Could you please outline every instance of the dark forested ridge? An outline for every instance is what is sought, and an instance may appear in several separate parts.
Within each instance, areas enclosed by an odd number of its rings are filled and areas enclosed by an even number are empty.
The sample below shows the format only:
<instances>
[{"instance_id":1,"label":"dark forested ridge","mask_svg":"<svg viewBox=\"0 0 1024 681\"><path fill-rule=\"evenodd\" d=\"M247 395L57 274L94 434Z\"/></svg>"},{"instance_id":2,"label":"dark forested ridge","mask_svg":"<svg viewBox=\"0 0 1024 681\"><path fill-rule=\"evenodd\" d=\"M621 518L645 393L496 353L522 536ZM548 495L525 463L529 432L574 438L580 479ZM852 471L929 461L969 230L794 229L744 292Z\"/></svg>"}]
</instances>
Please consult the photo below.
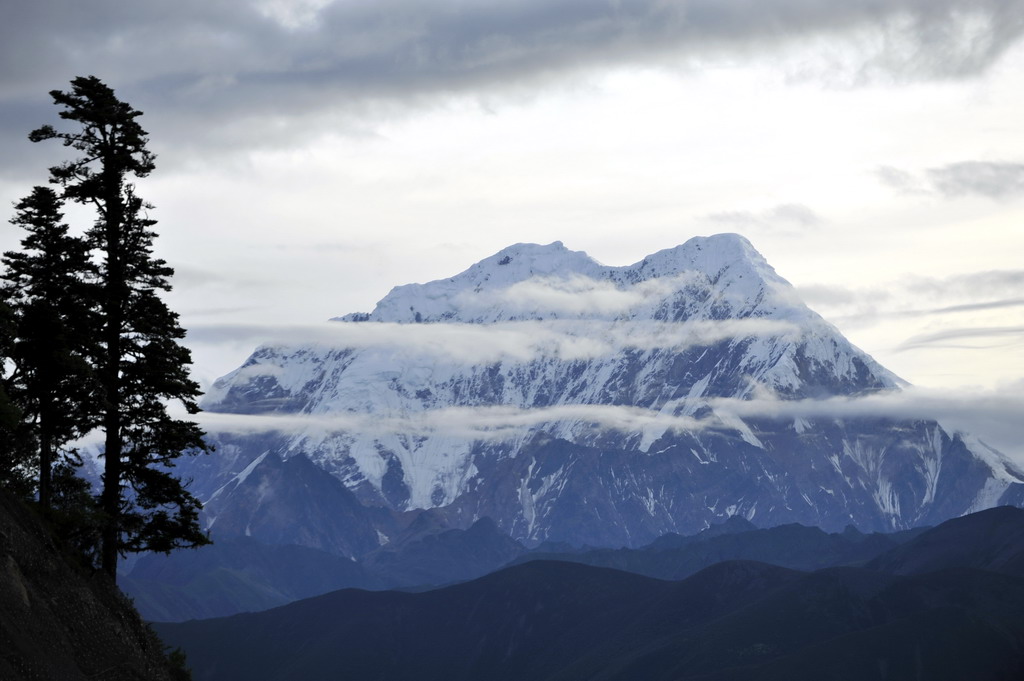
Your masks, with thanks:
<instances>
[{"instance_id":1,"label":"dark forested ridge","mask_svg":"<svg viewBox=\"0 0 1024 681\"><path fill-rule=\"evenodd\" d=\"M467 530L450 529L430 511L418 516L387 545L355 561L305 546L268 544L254 537L218 535L215 545L169 555L149 554L137 562L131 573L121 579L122 588L133 597L142 615L153 621L184 621L262 610L345 587L378 590L401 588L430 588L474 579L511 564L539 560L570 562L605 567L666 580L680 580L716 563L728 560L752 560L805 571L838 566L861 565L921 533L924 529L888 534L864 534L852 528L831 535L817 528L794 524L763 529L737 516L692 536L666 535L650 545L636 549L569 548L549 544L529 549L502 533L490 519L481 519Z\"/></svg>"},{"instance_id":2,"label":"dark forested ridge","mask_svg":"<svg viewBox=\"0 0 1024 681\"><path fill-rule=\"evenodd\" d=\"M561 562L537 561L512 567L470 582L422 593L340 591L263 612L211 620L156 626L165 639L186 649L197 679L311 679L530 680L827 679L1007 680L1024 678L1024 574L1019 570L1024 510L997 508L945 523L877 557L871 567L839 567L807 572L747 561L721 562L680 581L664 581L611 569ZM961 539L955 556L933 550L953 533ZM884 571L896 558L899 566L914 564L913 570Z\"/></svg>"}]
</instances>

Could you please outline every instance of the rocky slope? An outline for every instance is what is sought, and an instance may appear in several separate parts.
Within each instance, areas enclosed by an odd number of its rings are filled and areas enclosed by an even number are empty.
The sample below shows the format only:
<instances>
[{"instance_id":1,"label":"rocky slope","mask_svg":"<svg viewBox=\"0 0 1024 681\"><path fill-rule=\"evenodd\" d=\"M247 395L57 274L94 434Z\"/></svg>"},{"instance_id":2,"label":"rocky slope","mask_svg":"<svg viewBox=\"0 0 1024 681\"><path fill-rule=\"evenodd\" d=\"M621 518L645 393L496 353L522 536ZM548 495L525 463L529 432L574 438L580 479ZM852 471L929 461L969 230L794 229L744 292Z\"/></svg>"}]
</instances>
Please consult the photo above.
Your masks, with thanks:
<instances>
[{"instance_id":1,"label":"rocky slope","mask_svg":"<svg viewBox=\"0 0 1024 681\"><path fill-rule=\"evenodd\" d=\"M86 570L78 566L54 544L49 533L34 515L0 489L0 666L0 677L6 681L116 681L170 681L174 678L164 656L162 643L142 622L130 603L106 575Z\"/></svg>"}]
</instances>

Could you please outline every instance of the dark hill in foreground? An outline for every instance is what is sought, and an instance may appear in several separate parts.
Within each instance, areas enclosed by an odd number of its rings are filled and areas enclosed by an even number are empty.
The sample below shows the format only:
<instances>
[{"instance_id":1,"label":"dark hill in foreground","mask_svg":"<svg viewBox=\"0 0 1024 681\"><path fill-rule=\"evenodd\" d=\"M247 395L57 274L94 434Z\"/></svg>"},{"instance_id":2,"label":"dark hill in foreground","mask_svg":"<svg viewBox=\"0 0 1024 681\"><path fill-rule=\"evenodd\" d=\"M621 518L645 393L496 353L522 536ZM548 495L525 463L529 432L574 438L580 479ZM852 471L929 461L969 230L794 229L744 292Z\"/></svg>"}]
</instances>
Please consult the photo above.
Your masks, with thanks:
<instances>
[{"instance_id":1,"label":"dark hill in foreground","mask_svg":"<svg viewBox=\"0 0 1024 681\"><path fill-rule=\"evenodd\" d=\"M1004 506L983 511L949 521L874 559L869 565L872 569L899 574L920 574L944 568L976 568L1024 577L1024 510L1016 507Z\"/></svg>"},{"instance_id":2,"label":"dark hill in foreground","mask_svg":"<svg viewBox=\"0 0 1024 681\"><path fill-rule=\"evenodd\" d=\"M7 681L170 681L172 677L163 653L162 643L142 622L130 603L106 575L80 568L58 548L43 525L34 514L0 489L0 679Z\"/></svg>"},{"instance_id":3,"label":"dark hill in foreground","mask_svg":"<svg viewBox=\"0 0 1024 681\"><path fill-rule=\"evenodd\" d=\"M729 611L748 596L746 587L752 584L774 587L801 576L797 573L761 564L732 563L721 566L718 574L688 583L666 582L612 570L554 562L532 562L456 586L423 593L340 591L268 611L222 619L156 626L184 645L198 661L196 679L333 679L341 668L353 679L541 679L571 660L584 660L599 651L626 650L654 631L681 621L697 622L720 611ZM741 588L708 588L708 581L720 587L723 580Z\"/></svg>"},{"instance_id":4,"label":"dark hill in foreground","mask_svg":"<svg viewBox=\"0 0 1024 681\"><path fill-rule=\"evenodd\" d=\"M987 680L1024 678L1024 579L1004 569L1001 556L1009 555L1024 520L1024 512L998 509L971 517L968 554L998 556L993 561L962 565L934 555L935 539L951 532L948 522L897 548L901 566L913 561L915 574L902 575L863 568L831 568L808 573L753 562L731 561L717 564L681 581L669 582L587 565L539 561L513 567L471 582L423 593L341 591L260 613L157 627L164 637L187 650L198 680L357 679L439 681L525 679L532 681L730 679L874 679ZM917 541L927 555L910 550ZM887 553L875 560L884 567Z\"/></svg>"}]
</instances>

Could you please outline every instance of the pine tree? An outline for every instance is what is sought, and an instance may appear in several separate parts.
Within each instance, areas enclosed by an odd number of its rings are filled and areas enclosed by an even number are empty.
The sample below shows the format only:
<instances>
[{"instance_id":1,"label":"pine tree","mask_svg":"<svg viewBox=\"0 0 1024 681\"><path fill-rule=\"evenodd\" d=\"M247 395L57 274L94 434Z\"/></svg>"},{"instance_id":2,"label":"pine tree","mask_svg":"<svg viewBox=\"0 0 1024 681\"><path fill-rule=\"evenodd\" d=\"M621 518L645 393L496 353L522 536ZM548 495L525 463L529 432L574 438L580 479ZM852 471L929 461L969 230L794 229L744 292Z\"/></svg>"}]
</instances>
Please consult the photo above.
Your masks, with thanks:
<instances>
[{"instance_id":1,"label":"pine tree","mask_svg":"<svg viewBox=\"0 0 1024 681\"><path fill-rule=\"evenodd\" d=\"M114 578L119 556L126 551L162 550L209 543L198 525L199 502L171 472L177 457L207 451L201 429L193 422L170 417L166 404L178 401L188 413L196 413L199 387L189 376L190 352L178 343L185 336L176 316L161 299L160 293L170 290L169 279L174 271L152 253L154 221L145 214L151 207L136 195L131 179L146 177L153 170L155 157L147 148L148 136L136 119L143 114L115 96L114 91L94 76L74 78L70 92L55 90L50 93L61 110L58 115L75 127L67 133L46 124L29 135L34 142L56 138L82 155L50 169L52 183L63 186L63 198L94 207L98 218L86 237L99 256L97 308L101 318L94 366L99 391L98 422L104 433L104 471L100 505L105 517L102 534L101 567Z\"/></svg>"},{"instance_id":2,"label":"pine tree","mask_svg":"<svg viewBox=\"0 0 1024 681\"><path fill-rule=\"evenodd\" d=\"M89 432L96 425L93 408L95 385L88 359L94 347L92 336L97 321L94 310L94 270L86 242L69 234L67 225L62 222L62 201L51 188L36 186L30 195L16 205L16 216L11 222L26 229L28 233L21 243L23 251L4 253L3 296L12 311L14 339L7 353L14 370L7 380L9 396L19 407L23 428L30 432L38 451L38 495L41 508L50 510L52 496L52 469L63 460L59 453L66 443Z\"/></svg>"},{"instance_id":3,"label":"pine tree","mask_svg":"<svg viewBox=\"0 0 1024 681\"><path fill-rule=\"evenodd\" d=\"M38 457L20 408L10 397L8 387L12 382L13 375L9 375L15 339L15 318L13 310L4 300L0 299L0 486L23 498L30 498L35 492L37 487L34 472L37 466Z\"/></svg>"}]
</instances>

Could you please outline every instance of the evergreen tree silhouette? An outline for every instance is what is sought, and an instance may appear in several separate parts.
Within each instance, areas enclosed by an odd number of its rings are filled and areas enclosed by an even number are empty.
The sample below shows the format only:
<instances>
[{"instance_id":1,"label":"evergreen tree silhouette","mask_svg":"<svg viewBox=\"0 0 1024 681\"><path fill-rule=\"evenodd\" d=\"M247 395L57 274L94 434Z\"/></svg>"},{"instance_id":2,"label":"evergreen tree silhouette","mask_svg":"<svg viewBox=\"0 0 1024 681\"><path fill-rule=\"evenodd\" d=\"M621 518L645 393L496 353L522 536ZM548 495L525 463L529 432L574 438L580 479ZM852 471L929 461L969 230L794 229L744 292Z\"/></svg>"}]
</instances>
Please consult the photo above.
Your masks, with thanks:
<instances>
[{"instance_id":1,"label":"evergreen tree silhouette","mask_svg":"<svg viewBox=\"0 0 1024 681\"><path fill-rule=\"evenodd\" d=\"M38 495L41 508L50 510L52 496L52 470L61 460L59 453L66 443L87 433L95 426L95 382L89 359L97 350L93 337L99 321L95 312L95 266L90 262L88 243L69 234L67 225L62 222L62 201L51 188L36 186L28 197L16 204L16 215L10 222L29 231L20 244L23 250L3 254L3 296L12 313L13 341L6 355L12 360L13 371L8 380L8 396L20 407L20 416L38 451Z\"/></svg>"},{"instance_id":2,"label":"evergreen tree silhouette","mask_svg":"<svg viewBox=\"0 0 1024 681\"><path fill-rule=\"evenodd\" d=\"M151 207L135 194L134 179L147 177L154 168L155 157L147 148L148 136L136 119L143 114L117 98L113 90L94 76L74 78L69 91L50 91L61 118L73 125L69 132L45 125L29 134L33 142L56 139L81 155L50 169L51 183L62 186L64 199L95 208L97 219L85 238L97 256L97 349L93 362L98 390L97 422L104 432L104 468L100 507L104 515L100 566L115 578L118 559L125 551L168 551L176 547L202 545L210 541L198 526L199 502L172 471L178 456L208 451L200 428L191 421L171 417L166 409L169 402L179 402L189 414L198 412L199 385L189 378L190 352L178 342L185 336L176 316L159 296L170 289L171 268L152 254L155 221L147 216Z\"/></svg>"}]
</instances>

